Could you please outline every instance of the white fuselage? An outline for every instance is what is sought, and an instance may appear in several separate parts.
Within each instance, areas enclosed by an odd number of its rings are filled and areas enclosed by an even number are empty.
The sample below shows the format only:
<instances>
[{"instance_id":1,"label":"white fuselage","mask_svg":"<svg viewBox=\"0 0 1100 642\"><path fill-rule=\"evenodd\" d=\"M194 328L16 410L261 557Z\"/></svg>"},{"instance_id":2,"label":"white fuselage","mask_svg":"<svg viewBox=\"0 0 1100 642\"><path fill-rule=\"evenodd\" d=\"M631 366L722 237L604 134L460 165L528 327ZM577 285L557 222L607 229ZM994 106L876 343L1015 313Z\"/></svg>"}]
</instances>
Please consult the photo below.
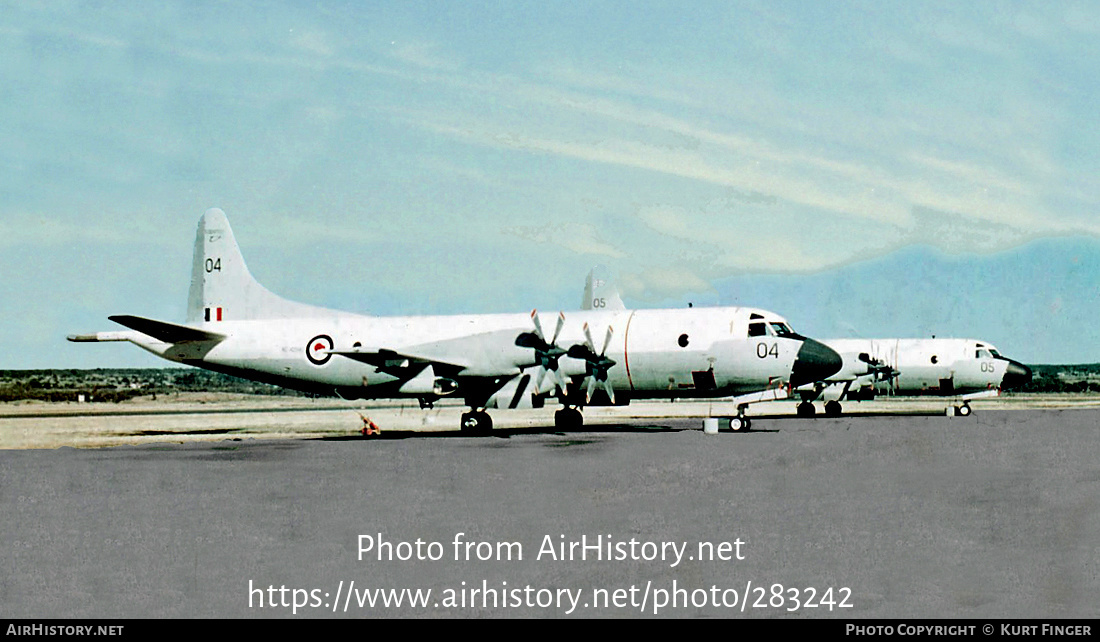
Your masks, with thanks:
<instances>
[{"instance_id":1,"label":"white fuselage","mask_svg":"<svg viewBox=\"0 0 1100 642\"><path fill-rule=\"evenodd\" d=\"M518 375L536 366L533 349L516 345L515 338L533 327L529 313L438 316L378 317L335 312L331 317L210 322L200 327L227 336L222 342L166 344L137 333L130 340L169 360L305 389L337 389L343 396L376 397L424 396L422 392L403 393L395 387L402 379L381 367L327 351L375 352L380 349L394 352L398 363L403 355L454 366L450 371L437 365L434 370L442 378L503 377ZM573 311L566 318L556 344L564 348L585 344L584 324L588 324L596 352L602 349L608 326L613 329L605 355L616 363L606 373L613 390L637 397L718 396L759 390L789 381L803 338L771 335L748 337L750 314L778 324L785 321L770 312L746 308L695 308L666 310ZM559 367L568 378L586 375L586 360L562 355ZM325 336L333 344L314 351L310 360L310 348ZM543 327L553 327L557 315L542 314Z\"/></svg>"},{"instance_id":2,"label":"white fuselage","mask_svg":"<svg viewBox=\"0 0 1100 642\"><path fill-rule=\"evenodd\" d=\"M196 231L186 321L183 325L128 314L108 317L130 330L69 336L71 341L129 341L167 359L249 379L345 398L417 398L423 406L449 394L462 398L470 408L459 423L474 433L492 424L484 408L536 407L555 395L565 407L554 417L565 425L579 425L579 407L595 403L627 403L632 397L737 396L739 406L787 394L789 387L826 378L841 366L840 357L831 349L794 333L784 319L768 311L746 308L694 308L670 310L626 310L597 290L588 292L592 309L553 314L526 313L380 317L342 312L284 299L265 289L248 270L224 212L214 207L201 216Z\"/></svg>"},{"instance_id":3,"label":"white fuselage","mask_svg":"<svg viewBox=\"0 0 1100 642\"><path fill-rule=\"evenodd\" d=\"M822 341L839 353L844 361L841 370L825 381L834 384L852 382L851 390L872 388L878 394L955 396L998 390L1005 381L1005 376L1013 362L1000 356L990 344L970 339L942 338L896 339L831 339ZM868 363L877 365L886 373L876 377Z\"/></svg>"}]
</instances>

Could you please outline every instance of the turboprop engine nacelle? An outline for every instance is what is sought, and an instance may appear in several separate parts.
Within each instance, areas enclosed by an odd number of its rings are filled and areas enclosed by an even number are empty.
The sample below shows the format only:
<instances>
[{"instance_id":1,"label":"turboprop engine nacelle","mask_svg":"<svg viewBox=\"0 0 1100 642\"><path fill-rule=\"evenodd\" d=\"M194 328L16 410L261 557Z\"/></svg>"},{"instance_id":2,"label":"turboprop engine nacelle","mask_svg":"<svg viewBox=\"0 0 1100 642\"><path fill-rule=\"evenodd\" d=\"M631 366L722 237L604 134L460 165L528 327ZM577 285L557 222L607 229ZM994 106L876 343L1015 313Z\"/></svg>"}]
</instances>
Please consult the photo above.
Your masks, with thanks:
<instances>
[{"instance_id":1,"label":"turboprop engine nacelle","mask_svg":"<svg viewBox=\"0 0 1100 642\"><path fill-rule=\"evenodd\" d=\"M458 386L454 380L443 377L436 377L433 366L429 364L420 373L403 384L399 390L402 394L415 395L429 395L444 396L455 392Z\"/></svg>"}]
</instances>

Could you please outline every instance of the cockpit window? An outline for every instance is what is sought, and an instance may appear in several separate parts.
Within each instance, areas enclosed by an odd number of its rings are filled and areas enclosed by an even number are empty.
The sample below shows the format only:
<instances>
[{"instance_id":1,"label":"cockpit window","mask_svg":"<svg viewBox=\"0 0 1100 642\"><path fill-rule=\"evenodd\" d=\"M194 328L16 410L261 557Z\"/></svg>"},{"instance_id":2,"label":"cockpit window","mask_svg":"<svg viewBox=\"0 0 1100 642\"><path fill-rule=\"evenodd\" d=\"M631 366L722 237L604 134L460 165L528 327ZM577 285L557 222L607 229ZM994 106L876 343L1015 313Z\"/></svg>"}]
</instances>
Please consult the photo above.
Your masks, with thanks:
<instances>
[{"instance_id":1,"label":"cockpit window","mask_svg":"<svg viewBox=\"0 0 1100 642\"><path fill-rule=\"evenodd\" d=\"M976 358L992 358L991 351L984 348L979 348L976 352Z\"/></svg>"},{"instance_id":2,"label":"cockpit window","mask_svg":"<svg viewBox=\"0 0 1100 642\"><path fill-rule=\"evenodd\" d=\"M990 352L993 357L998 358L1002 358L1001 356L996 349L990 348Z\"/></svg>"},{"instance_id":3,"label":"cockpit window","mask_svg":"<svg viewBox=\"0 0 1100 642\"><path fill-rule=\"evenodd\" d=\"M787 324L778 322L773 322L770 324L772 332L775 336L782 337L788 336L794 334L790 327Z\"/></svg>"},{"instance_id":4,"label":"cockpit window","mask_svg":"<svg viewBox=\"0 0 1100 642\"><path fill-rule=\"evenodd\" d=\"M748 337L768 336L785 337L790 336L795 334L788 324L781 322L753 322L749 324Z\"/></svg>"}]
</instances>

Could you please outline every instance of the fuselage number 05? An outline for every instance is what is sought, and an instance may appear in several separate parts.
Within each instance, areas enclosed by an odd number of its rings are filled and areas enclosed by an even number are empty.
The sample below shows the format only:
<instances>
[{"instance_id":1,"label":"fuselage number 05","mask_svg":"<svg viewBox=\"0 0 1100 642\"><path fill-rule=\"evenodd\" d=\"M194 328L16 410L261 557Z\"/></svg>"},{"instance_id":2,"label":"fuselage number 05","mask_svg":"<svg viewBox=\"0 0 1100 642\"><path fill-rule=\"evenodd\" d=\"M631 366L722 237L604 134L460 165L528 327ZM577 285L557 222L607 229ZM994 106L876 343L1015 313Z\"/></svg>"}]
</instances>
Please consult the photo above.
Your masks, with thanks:
<instances>
[{"instance_id":1,"label":"fuselage number 05","mask_svg":"<svg viewBox=\"0 0 1100 642\"><path fill-rule=\"evenodd\" d=\"M221 271L221 262L220 257L216 259L211 258L207 258L205 262L205 270L207 273L211 273L214 271Z\"/></svg>"},{"instance_id":2,"label":"fuselage number 05","mask_svg":"<svg viewBox=\"0 0 1100 642\"><path fill-rule=\"evenodd\" d=\"M774 343L770 345L764 342L761 342L757 344L756 352L758 357L762 359L766 358L770 356L777 358L779 357L778 344Z\"/></svg>"}]
</instances>

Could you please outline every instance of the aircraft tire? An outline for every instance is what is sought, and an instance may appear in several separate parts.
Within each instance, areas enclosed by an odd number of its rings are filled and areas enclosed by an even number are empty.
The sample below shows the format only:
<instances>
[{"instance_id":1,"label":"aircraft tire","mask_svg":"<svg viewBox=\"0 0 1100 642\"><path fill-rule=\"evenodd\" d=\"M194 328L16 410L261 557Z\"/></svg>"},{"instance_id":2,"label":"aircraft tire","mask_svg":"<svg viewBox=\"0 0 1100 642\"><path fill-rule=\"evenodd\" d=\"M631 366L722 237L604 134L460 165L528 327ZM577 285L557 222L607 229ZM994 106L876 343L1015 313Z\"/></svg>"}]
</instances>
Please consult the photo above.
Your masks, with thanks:
<instances>
[{"instance_id":1,"label":"aircraft tire","mask_svg":"<svg viewBox=\"0 0 1100 642\"><path fill-rule=\"evenodd\" d=\"M751 424L750 420L748 418L737 416L729 419L729 428L735 432L746 432L750 430Z\"/></svg>"},{"instance_id":2,"label":"aircraft tire","mask_svg":"<svg viewBox=\"0 0 1100 642\"><path fill-rule=\"evenodd\" d=\"M488 435L492 430L492 418L486 413L479 410L461 414L460 425L461 431L466 434L473 435Z\"/></svg>"},{"instance_id":3,"label":"aircraft tire","mask_svg":"<svg viewBox=\"0 0 1100 642\"><path fill-rule=\"evenodd\" d=\"M972 408L967 404L965 403L956 407L956 415L964 417L972 415Z\"/></svg>"},{"instance_id":4,"label":"aircraft tire","mask_svg":"<svg viewBox=\"0 0 1100 642\"><path fill-rule=\"evenodd\" d=\"M824 408L826 417L840 417L842 414L842 405L837 401L833 400L826 403Z\"/></svg>"},{"instance_id":5,"label":"aircraft tire","mask_svg":"<svg viewBox=\"0 0 1100 642\"><path fill-rule=\"evenodd\" d=\"M583 428L583 416L579 410L572 408L563 408L555 411L555 428L561 430L573 430Z\"/></svg>"},{"instance_id":6,"label":"aircraft tire","mask_svg":"<svg viewBox=\"0 0 1100 642\"><path fill-rule=\"evenodd\" d=\"M797 416L805 418L813 418L816 412L812 403L807 401L799 404L797 408Z\"/></svg>"}]
</instances>

